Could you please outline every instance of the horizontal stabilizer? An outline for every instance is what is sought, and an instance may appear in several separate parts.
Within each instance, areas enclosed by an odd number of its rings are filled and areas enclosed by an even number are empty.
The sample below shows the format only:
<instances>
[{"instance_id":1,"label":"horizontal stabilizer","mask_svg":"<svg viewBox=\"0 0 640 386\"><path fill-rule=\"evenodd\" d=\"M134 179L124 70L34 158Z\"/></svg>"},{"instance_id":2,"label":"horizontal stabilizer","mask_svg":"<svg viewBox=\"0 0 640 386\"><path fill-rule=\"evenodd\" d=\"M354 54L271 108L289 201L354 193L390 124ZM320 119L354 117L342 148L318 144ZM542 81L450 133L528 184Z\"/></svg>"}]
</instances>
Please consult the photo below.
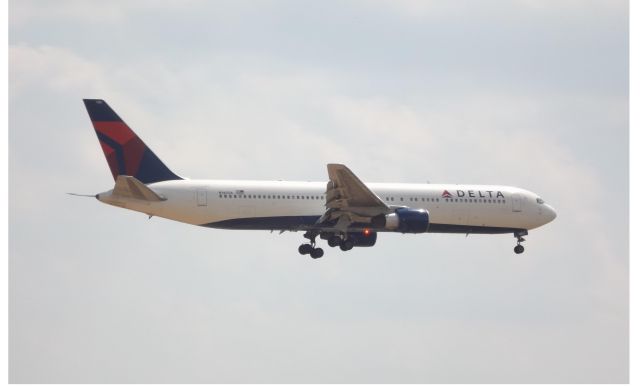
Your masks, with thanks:
<instances>
[{"instance_id":1,"label":"horizontal stabilizer","mask_svg":"<svg viewBox=\"0 0 640 386\"><path fill-rule=\"evenodd\" d=\"M123 175L118 175L115 186L111 195L147 201L164 201L166 199L149 188L137 179L135 177Z\"/></svg>"}]
</instances>

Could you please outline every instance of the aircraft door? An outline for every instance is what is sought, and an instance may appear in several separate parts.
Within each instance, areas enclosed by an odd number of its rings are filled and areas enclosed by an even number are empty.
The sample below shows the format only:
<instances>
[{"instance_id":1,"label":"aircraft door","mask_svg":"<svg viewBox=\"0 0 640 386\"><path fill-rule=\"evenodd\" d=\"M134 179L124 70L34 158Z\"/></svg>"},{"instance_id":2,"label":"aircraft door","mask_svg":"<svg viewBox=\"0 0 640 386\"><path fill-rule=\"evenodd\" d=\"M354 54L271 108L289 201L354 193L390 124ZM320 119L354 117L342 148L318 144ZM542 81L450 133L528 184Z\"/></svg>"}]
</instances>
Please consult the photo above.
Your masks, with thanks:
<instances>
[{"instance_id":1,"label":"aircraft door","mask_svg":"<svg viewBox=\"0 0 640 386\"><path fill-rule=\"evenodd\" d=\"M197 206L207 206L207 193L206 189L201 188L197 188L196 194Z\"/></svg>"},{"instance_id":2,"label":"aircraft door","mask_svg":"<svg viewBox=\"0 0 640 386\"><path fill-rule=\"evenodd\" d=\"M512 211L515 212L521 212L522 210L522 198L521 194L517 193L513 193L511 197L512 197Z\"/></svg>"}]
</instances>

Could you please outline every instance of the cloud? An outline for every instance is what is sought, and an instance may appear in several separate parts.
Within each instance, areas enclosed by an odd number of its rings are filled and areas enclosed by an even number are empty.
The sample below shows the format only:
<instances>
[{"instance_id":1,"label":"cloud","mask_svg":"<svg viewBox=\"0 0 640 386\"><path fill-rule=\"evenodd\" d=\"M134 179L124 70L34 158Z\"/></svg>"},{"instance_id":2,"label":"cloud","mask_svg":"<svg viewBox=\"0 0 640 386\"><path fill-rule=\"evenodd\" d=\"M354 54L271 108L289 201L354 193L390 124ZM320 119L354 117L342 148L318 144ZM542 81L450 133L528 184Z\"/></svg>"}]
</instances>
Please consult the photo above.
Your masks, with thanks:
<instances>
[{"instance_id":1,"label":"cloud","mask_svg":"<svg viewBox=\"0 0 640 386\"><path fill-rule=\"evenodd\" d=\"M626 54L607 54L611 61L576 69L577 75L563 72L576 62L563 56L529 78L506 45L487 45L491 39L474 39L479 56L460 54L468 44L444 23L425 25L375 17L377 8L406 7L406 13L431 12L436 3L348 5L345 10L360 15L361 28L345 29L348 23L321 12L310 16L290 4L270 3L263 18L240 5L226 5L217 13L212 5L149 7L148 3L108 3L102 23L117 23L127 37L99 50L67 38L83 30L89 41L113 39L109 28L86 29L85 13L101 9L71 2L47 14L45 5L14 3L10 60L10 379L22 382L555 382L624 382L628 367L628 273L627 195L610 186L626 186L627 95L614 76ZM320 261L299 258L294 248L303 241L299 233L237 232L201 229L62 195L67 190L90 193L110 188L112 181L80 99L87 96L105 98L175 172L195 178L325 180L325 162L345 162L366 181L489 183L516 185L537 192L560 212L557 221L530 233L525 255L514 258L512 236L381 235L375 248L358 249L344 255L332 250ZM180 11L182 28L174 33L196 39L160 40L168 26L160 20ZM536 55L550 58L559 46L538 45L533 33L516 53L536 47ZM38 21L68 24L67 28L44 33ZM571 24L573 37L604 26ZM330 21L337 21L336 34L313 35ZM484 14L499 18L513 11L485 6ZM565 31L552 23L537 32L561 36ZM430 27L452 38L439 47ZM144 10L157 12L157 18L130 20ZM419 47L439 54L416 57ZM227 23L204 23L202 19L226 19ZM478 28L493 19L482 17Z\"/></svg>"},{"instance_id":2,"label":"cloud","mask_svg":"<svg viewBox=\"0 0 640 386\"><path fill-rule=\"evenodd\" d=\"M49 46L34 47L25 45L12 45L9 49L10 91L12 95L20 96L23 91L39 87L50 88L61 92L89 87L99 89L105 86L100 82L104 77L100 66L66 49Z\"/></svg>"},{"instance_id":3,"label":"cloud","mask_svg":"<svg viewBox=\"0 0 640 386\"><path fill-rule=\"evenodd\" d=\"M160 9L170 12L199 6L200 0L187 0L183 1L169 0L150 1L146 0L130 1L113 1L109 2L72 0L54 4L28 0L24 1L12 2L10 8L10 23L11 27L17 27L45 22L52 20L70 23L81 23L96 26L100 26L120 23L133 14L143 12L151 6L155 9Z\"/></svg>"}]
</instances>

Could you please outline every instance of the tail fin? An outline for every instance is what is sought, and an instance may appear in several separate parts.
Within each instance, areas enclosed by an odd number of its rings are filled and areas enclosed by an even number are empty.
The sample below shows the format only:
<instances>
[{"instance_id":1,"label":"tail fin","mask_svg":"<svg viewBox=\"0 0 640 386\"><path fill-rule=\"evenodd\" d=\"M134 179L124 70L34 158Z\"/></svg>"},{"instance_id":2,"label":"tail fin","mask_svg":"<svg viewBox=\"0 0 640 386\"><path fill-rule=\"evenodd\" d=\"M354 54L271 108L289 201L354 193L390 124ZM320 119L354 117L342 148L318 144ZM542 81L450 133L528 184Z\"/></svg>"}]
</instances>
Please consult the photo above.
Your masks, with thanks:
<instances>
[{"instance_id":1,"label":"tail fin","mask_svg":"<svg viewBox=\"0 0 640 386\"><path fill-rule=\"evenodd\" d=\"M84 103L93 125L115 181L119 175L132 176L145 184L162 181L182 179L171 171L144 143L129 127L109 106L105 101L98 99L83 99Z\"/></svg>"}]
</instances>

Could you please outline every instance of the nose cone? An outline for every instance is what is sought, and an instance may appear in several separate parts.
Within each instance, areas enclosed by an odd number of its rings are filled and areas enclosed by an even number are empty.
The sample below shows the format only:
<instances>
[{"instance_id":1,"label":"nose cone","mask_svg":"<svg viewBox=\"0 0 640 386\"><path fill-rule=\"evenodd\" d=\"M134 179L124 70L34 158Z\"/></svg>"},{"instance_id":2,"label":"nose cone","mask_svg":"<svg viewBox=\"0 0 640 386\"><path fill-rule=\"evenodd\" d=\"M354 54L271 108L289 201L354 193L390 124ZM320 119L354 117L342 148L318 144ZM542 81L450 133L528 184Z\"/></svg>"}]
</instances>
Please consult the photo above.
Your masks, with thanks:
<instances>
[{"instance_id":1,"label":"nose cone","mask_svg":"<svg viewBox=\"0 0 640 386\"><path fill-rule=\"evenodd\" d=\"M545 219L547 223L552 221L557 217L557 213L554 208L547 204L545 204L545 208L544 213Z\"/></svg>"}]
</instances>

